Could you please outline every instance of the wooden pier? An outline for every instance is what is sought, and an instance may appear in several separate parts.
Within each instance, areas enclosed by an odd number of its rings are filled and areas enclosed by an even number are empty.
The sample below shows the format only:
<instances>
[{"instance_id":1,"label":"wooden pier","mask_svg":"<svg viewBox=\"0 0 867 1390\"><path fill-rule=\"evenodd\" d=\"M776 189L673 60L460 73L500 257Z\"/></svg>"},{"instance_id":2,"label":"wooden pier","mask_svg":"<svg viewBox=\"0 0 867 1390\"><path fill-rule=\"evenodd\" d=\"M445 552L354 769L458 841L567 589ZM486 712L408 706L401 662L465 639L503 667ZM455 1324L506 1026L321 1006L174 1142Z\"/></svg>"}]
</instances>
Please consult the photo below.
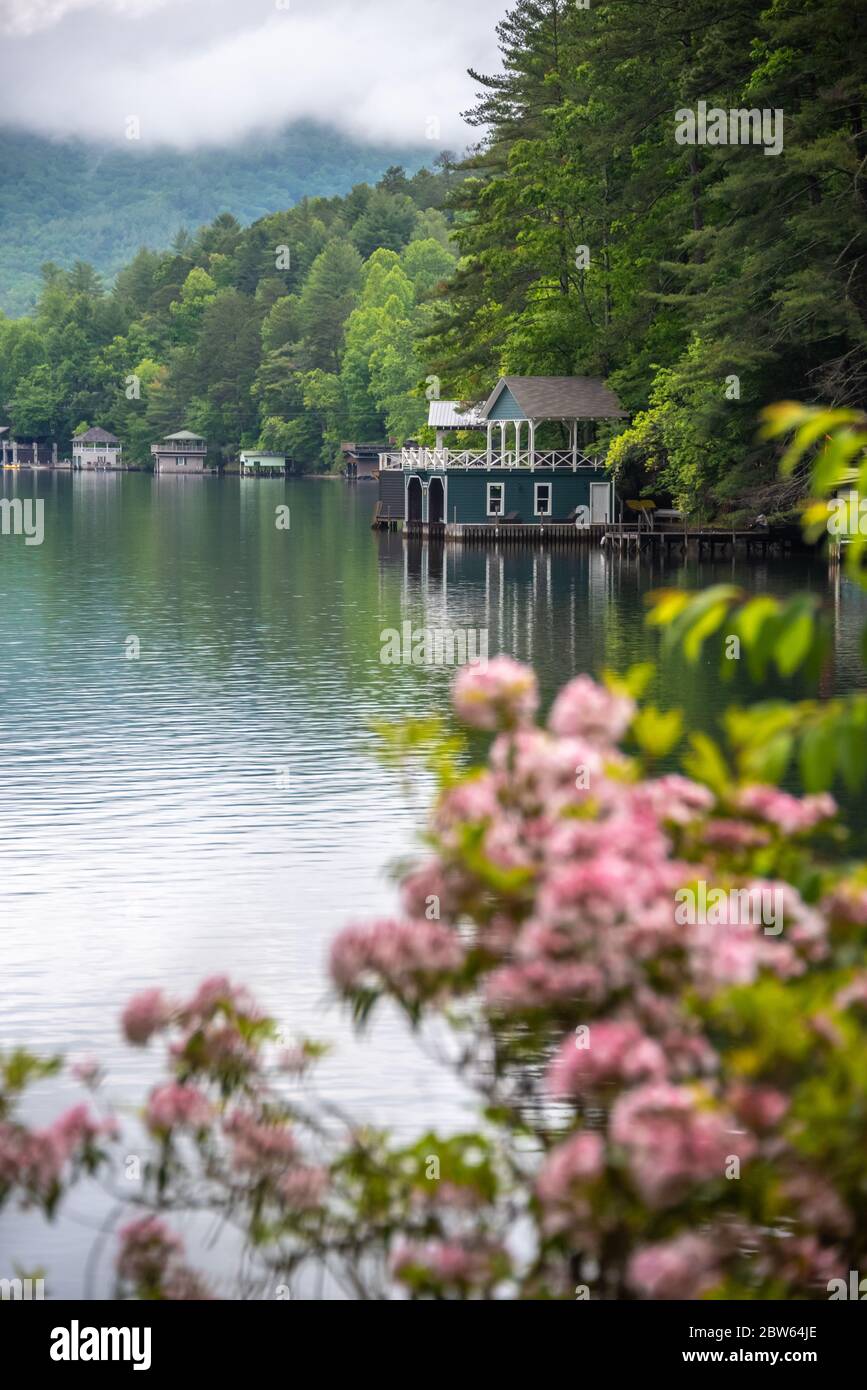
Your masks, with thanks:
<instances>
[{"instance_id":1,"label":"wooden pier","mask_svg":"<svg viewBox=\"0 0 867 1390\"><path fill-rule=\"evenodd\" d=\"M451 542L517 545L575 545L600 544L605 528L604 524L578 527L572 522L553 522L541 524L512 523L505 521L498 523L430 523L411 521L404 524L404 535L408 538L424 538Z\"/></svg>"},{"instance_id":2,"label":"wooden pier","mask_svg":"<svg viewBox=\"0 0 867 1390\"><path fill-rule=\"evenodd\" d=\"M769 553L786 554L804 548L803 536L797 526L770 527L766 529L739 530L714 527L673 527L657 528L621 522L608 524L603 529L601 544L606 548L636 553L648 552L664 556L673 552L684 553L691 549L700 556L705 555L711 558L735 552L740 546L748 558L755 554L764 559Z\"/></svg>"}]
</instances>

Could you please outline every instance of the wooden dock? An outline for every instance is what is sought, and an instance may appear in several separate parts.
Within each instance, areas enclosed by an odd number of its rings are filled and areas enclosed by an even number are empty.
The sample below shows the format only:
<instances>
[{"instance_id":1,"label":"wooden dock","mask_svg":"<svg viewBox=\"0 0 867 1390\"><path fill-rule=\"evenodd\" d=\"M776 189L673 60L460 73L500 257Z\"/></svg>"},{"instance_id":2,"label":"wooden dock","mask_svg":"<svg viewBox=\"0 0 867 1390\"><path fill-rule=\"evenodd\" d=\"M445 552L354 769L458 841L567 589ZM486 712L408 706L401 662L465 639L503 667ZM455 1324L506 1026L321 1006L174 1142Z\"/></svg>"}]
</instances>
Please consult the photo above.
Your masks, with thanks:
<instances>
[{"instance_id":1,"label":"wooden dock","mask_svg":"<svg viewBox=\"0 0 867 1390\"><path fill-rule=\"evenodd\" d=\"M538 524L512 523L459 523L435 524L413 521L404 523L404 534L409 538L422 538L452 542L516 545L573 545L600 544L605 528L603 524L579 527L570 522Z\"/></svg>"},{"instance_id":2,"label":"wooden dock","mask_svg":"<svg viewBox=\"0 0 867 1390\"><path fill-rule=\"evenodd\" d=\"M734 553L740 546L748 558L754 555L764 558L770 553L784 554L804 548L803 536L797 526L772 527L765 529L739 530L714 527L675 527L655 528L629 523L610 523L604 527L601 543L606 548L636 553L648 552L663 556L676 552L683 554L691 549L699 555L715 556Z\"/></svg>"},{"instance_id":3,"label":"wooden dock","mask_svg":"<svg viewBox=\"0 0 867 1390\"><path fill-rule=\"evenodd\" d=\"M749 557L765 558L770 554L788 554L805 548L800 529L794 526L747 530L728 530L717 527L675 526L651 528L645 525L619 522L577 526L571 522L553 522L542 524L509 523L429 523L415 520L407 522L393 516L385 504L378 501L372 523L373 530L401 530L405 538L475 544L569 546L594 545L612 552L639 554L648 553L661 558L689 553L716 558L739 551Z\"/></svg>"}]
</instances>

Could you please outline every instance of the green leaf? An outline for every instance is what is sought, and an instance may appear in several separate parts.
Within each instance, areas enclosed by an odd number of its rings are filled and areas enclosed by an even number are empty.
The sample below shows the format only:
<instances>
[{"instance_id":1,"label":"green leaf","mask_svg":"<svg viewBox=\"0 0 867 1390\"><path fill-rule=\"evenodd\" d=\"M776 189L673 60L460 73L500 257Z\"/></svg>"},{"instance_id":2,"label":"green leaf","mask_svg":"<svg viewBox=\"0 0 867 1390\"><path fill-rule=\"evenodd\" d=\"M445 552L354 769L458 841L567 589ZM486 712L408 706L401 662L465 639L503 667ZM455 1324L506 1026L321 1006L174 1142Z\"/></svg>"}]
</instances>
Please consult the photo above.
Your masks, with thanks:
<instances>
[{"instance_id":1,"label":"green leaf","mask_svg":"<svg viewBox=\"0 0 867 1390\"><path fill-rule=\"evenodd\" d=\"M817 633L814 602L811 598L804 597L793 600L782 613L782 625L774 644L774 656L778 670L782 676L791 676L807 659L811 652Z\"/></svg>"},{"instance_id":2,"label":"green leaf","mask_svg":"<svg viewBox=\"0 0 867 1390\"><path fill-rule=\"evenodd\" d=\"M642 709L633 721L631 731L642 751L652 758L662 758L668 755L681 739L684 719L683 712L677 709L663 712L651 706Z\"/></svg>"},{"instance_id":3,"label":"green leaf","mask_svg":"<svg viewBox=\"0 0 867 1390\"><path fill-rule=\"evenodd\" d=\"M723 754L712 738L704 733L692 733L689 738L691 752L683 757L683 769L695 780L703 783L722 796L731 780L730 773Z\"/></svg>"}]
</instances>

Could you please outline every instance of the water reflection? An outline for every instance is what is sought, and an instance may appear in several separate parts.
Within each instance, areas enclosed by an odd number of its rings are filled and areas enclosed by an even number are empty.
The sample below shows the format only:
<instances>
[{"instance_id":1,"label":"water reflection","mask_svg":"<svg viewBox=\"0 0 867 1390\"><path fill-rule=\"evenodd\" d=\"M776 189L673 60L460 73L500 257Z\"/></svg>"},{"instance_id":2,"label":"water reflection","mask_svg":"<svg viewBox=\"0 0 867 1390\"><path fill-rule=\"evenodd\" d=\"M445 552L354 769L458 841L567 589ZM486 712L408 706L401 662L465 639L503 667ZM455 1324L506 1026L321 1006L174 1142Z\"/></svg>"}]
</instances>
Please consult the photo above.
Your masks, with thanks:
<instances>
[{"instance_id":1,"label":"water reflection","mask_svg":"<svg viewBox=\"0 0 867 1390\"><path fill-rule=\"evenodd\" d=\"M4 928L4 986L0 999L0 1042L106 1055L119 1101L137 1099L156 1071L156 1057L119 1046L116 1010L133 989L166 982L186 991L204 974L222 970L249 983L288 1028L337 1041L321 1080L335 1102L410 1136L423 1128L466 1123L465 1098L425 1059L387 1011L361 1046L326 996L322 967L329 940L346 919L387 912L394 899L387 866L412 848L425 789L414 794L378 763L368 725L373 718L403 719L446 708L450 669L382 665L381 632L403 625L490 630L490 647L536 664L546 698L573 673L655 657L657 640L643 625L644 595L664 582L706 584L731 575L755 593L810 588L826 596L838 636L827 688L850 688L862 679L858 634L867 614L864 597L819 564L660 561L579 550L428 544L370 530L374 490L316 481L4 473L2 496L38 496L45 501L45 544L27 549L19 536L0 536L0 899ZM6 1216L4 1248L54 1271L56 1292L75 1293L91 1232L72 1223L44 1235ZM746 684L723 688L709 663L690 671L675 662L662 664L657 702L685 704L695 722L708 723ZM46 1115L73 1097L62 1082L41 1096ZM275 526L276 508L289 505L290 530ZM131 635L140 641L140 659L126 657Z\"/></svg>"}]
</instances>

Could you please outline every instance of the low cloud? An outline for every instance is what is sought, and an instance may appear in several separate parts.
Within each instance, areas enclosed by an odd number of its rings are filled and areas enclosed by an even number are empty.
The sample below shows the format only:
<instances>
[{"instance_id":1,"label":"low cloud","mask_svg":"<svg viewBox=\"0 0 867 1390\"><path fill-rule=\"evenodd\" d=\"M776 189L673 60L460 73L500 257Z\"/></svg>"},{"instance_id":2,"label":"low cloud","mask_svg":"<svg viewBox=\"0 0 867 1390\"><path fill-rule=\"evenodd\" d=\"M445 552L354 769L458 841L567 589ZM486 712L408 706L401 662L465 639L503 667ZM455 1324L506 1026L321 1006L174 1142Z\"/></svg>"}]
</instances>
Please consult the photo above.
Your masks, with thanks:
<instances>
[{"instance_id":1,"label":"low cloud","mask_svg":"<svg viewBox=\"0 0 867 1390\"><path fill-rule=\"evenodd\" d=\"M4 77L0 93L0 122L46 135L125 143L137 119L141 146L168 144L182 148L225 143L303 119L331 124L362 141L441 147L465 145L469 133L459 114L473 102L474 89L466 67L496 68L495 26L506 8L506 0L0 0L0 31L4 36Z\"/></svg>"}]
</instances>

